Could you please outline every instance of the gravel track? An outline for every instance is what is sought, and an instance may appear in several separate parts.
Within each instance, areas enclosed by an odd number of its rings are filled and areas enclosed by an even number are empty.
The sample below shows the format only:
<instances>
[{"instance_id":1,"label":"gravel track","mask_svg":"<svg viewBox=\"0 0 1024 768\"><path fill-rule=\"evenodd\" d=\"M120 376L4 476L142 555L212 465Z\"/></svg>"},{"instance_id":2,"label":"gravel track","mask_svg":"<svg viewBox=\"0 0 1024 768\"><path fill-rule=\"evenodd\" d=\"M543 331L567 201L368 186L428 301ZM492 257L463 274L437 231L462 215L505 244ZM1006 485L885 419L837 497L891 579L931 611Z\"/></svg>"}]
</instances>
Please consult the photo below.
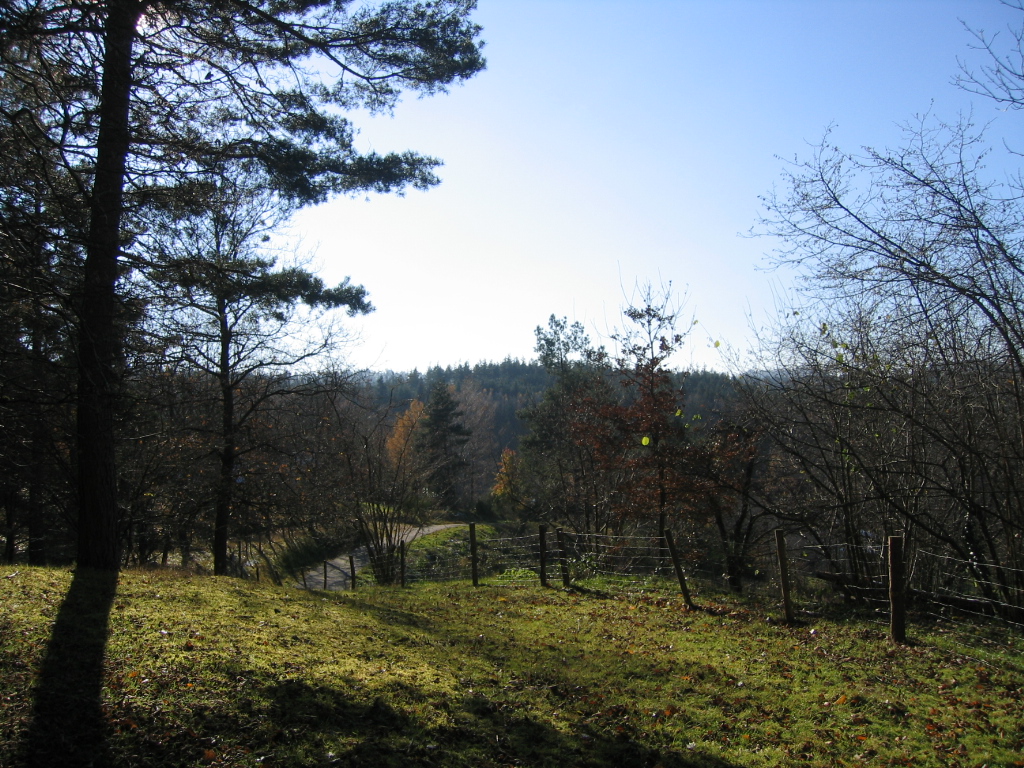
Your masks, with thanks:
<instances>
[{"instance_id":1,"label":"gravel track","mask_svg":"<svg viewBox=\"0 0 1024 768\"><path fill-rule=\"evenodd\" d=\"M358 584L359 573L369 566L367 547L361 547L327 562L326 586L323 566L307 571L305 575L304 584L297 584L296 586L314 589L324 589L331 591L350 590L349 555L354 559ZM418 527L408 527L403 532L403 540L408 543L424 535L455 527L466 527L465 524L437 524Z\"/></svg>"}]
</instances>

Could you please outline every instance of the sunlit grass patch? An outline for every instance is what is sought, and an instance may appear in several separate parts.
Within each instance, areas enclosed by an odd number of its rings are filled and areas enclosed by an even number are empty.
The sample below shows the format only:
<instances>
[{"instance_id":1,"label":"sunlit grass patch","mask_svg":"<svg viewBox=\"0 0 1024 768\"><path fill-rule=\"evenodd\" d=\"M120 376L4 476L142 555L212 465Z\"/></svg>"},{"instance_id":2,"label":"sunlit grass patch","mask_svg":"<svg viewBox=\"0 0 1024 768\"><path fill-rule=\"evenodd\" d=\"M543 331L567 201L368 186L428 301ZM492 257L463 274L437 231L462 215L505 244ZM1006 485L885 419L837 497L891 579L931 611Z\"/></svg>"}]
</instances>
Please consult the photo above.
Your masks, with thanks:
<instances>
[{"instance_id":1,"label":"sunlit grass patch","mask_svg":"<svg viewBox=\"0 0 1024 768\"><path fill-rule=\"evenodd\" d=\"M370 587L339 594L285 589L236 580L131 571L121 574L110 612L102 700L111 765L226 765L661 766L888 765L1011 765L1024 759L1024 679L1019 656L1005 645L966 650L951 627L915 631L912 646L892 646L879 625L864 620L823 618L795 627L782 626L756 606L722 597L702 601L707 610L689 612L671 589L609 592L421 583L407 589ZM35 676L47 651L49 632L73 576L64 570L0 568L0 667L5 685L0 713L0 765L15 765L32 716Z\"/></svg>"}]
</instances>

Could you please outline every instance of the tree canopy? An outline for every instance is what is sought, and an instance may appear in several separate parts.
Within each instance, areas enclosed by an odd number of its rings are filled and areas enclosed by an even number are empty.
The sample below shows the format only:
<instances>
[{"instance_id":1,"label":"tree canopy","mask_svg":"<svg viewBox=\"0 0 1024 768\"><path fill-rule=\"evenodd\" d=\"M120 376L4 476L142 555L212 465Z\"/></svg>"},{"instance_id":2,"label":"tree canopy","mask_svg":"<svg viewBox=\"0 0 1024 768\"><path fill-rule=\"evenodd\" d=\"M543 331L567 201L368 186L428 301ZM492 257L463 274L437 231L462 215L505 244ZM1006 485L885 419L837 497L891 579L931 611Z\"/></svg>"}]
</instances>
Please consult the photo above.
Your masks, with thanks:
<instances>
[{"instance_id":1,"label":"tree canopy","mask_svg":"<svg viewBox=\"0 0 1024 768\"><path fill-rule=\"evenodd\" d=\"M78 335L77 443L80 564L109 569L117 568L117 484L114 445L121 341L119 279L136 264L132 237L144 228L148 202L161 196L186 193L197 176L216 163L246 159L256 163L282 198L300 203L317 202L332 194L359 191L385 192L436 185L437 160L412 153L360 153L353 145L354 128L343 112L359 107L378 112L391 110L404 90L435 94L483 69L479 27L470 20L473 0L397 1L374 5L340 1L247 0L58 2L51 0L15 0L0 6L0 58L4 131L27 145L37 187L16 202L25 209L54 198L54 210L85 209L86 217L58 217L54 239L74 243L84 255L81 283L74 296Z\"/></svg>"}]
</instances>

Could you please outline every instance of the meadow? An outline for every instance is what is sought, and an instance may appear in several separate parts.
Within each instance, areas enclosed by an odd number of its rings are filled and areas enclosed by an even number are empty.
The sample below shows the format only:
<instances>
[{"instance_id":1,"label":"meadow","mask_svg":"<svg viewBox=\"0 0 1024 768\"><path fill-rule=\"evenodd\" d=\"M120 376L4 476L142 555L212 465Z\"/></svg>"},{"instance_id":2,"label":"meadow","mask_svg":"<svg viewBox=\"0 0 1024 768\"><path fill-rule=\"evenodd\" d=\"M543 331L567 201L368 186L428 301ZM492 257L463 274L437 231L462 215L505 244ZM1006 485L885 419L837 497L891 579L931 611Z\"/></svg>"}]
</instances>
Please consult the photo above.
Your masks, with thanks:
<instances>
[{"instance_id":1,"label":"meadow","mask_svg":"<svg viewBox=\"0 0 1024 768\"><path fill-rule=\"evenodd\" d=\"M590 591L441 583L329 593L164 570L127 570L115 577L88 571L2 566L0 575L0 765L219 766L756 766L1024 766L1024 641L1008 634L986 643L976 629L952 623L912 623L908 645L892 645L877 618L841 606L786 626L761 606L723 595L700 594L700 611L688 611L673 591Z\"/></svg>"}]
</instances>

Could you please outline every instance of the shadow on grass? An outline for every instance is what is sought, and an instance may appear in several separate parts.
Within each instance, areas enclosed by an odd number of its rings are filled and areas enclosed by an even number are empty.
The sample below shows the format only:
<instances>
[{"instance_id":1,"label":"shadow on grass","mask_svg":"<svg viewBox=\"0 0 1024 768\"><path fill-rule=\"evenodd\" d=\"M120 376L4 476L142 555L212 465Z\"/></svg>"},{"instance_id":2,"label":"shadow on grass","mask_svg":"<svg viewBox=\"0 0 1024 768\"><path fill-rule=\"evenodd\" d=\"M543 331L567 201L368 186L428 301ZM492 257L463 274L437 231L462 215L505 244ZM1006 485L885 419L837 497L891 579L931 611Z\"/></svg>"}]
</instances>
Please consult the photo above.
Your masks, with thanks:
<instances>
[{"instance_id":1,"label":"shadow on grass","mask_svg":"<svg viewBox=\"0 0 1024 768\"><path fill-rule=\"evenodd\" d=\"M78 568L60 607L34 689L32 719L20 750L21 764L40 768L54 766L102 766L108 764L105 717L101 705L105 649L108 635L108 621L117 586L117 573Z\"/></svg>"},{"instance_id":2,"label":"shadow on grass","mask_svg":"<svg viewBox=\"0 0 1024 768\"><path fill-rule=\"evenodd\" d=\"M340 765L406 766L419 765L530 766L534 768L573 766L592 768L735 768L735 764L701 752L653 745L635 722L617 728L607 723L586 724L566 718L561 728L518 711L505 697L491 698L479 690L448 701L427 703L447 710L454 725L423 728L415 720L379 701L357 714L351 710L352 703L336 693L319 689L315 692L294 681L274 691L274 722L285 730L311 726L315 729L330 721L327 712L347 713L337 722L344 738L355 742L349 751L333 755ZM509 657L501 639L481 640L474 634L452 635L433 617L349 597L345 603L353 609L367 612L386 625L419 630L441 641L452 653L469 652L524 678L540 673L552 696L579 687L557 652L548 660L539 650L525 662ZM611 669L622 664L621 656L610 652L593 662L599 668ZM411 689L398 693L402 701L425 700L422 693ZM638 675L645 673L644 665L633 657ZM325 696L335 701L325 707Z\"/></svg>"},{"instance_id":3,"label":"shadow on grass","mask_svg":"<svg viewBox=\"0 0 1024 768\"><path fill-rule=\"evenodd\" d=\"M299 681L288 681L267 691L272 702L268 716L276 731L267 747L278 754L284 763L309 765L370 766L377 768L408 768L412 766L478 766L482 768L517 765L545 768L580 766L596 768L735 768L734 764L697 753L652 748L631 738L627 733L610 736L594 732L579 734L567 733L475 693L445 702L451 724L431 726L418 722L415 716L394 708L379 698L369 704L355 702L348 693L331 688L311 686ZM404 701L424 697L418 690L401 691ZM285 756L292 749L304 752Z\"/></svg>"}]
</instances>

